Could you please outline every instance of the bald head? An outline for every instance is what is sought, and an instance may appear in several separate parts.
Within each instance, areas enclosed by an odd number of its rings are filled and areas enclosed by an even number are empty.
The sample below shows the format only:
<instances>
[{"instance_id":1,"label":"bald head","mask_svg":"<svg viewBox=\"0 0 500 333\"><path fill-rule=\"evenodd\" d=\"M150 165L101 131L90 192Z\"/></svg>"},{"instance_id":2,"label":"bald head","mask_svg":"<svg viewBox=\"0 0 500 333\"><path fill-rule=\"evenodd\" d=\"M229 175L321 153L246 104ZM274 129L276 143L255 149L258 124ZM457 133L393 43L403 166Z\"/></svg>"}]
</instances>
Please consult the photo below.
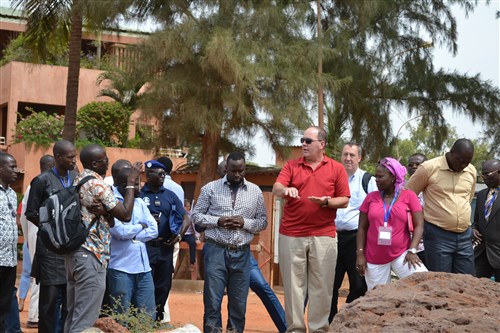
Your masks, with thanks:
<instances>
[{"instance_id":1,"label":"bald head","mask_svg":"<svg viewBox=\"0 0 500 333\"><path fill-rule=\"evenodd\" d=\"M483 169L486 167L489 168L497 170L500 170L500 160L496 159L486 160L482 165Z\"/></svg>"},{"instance_id":2,"label":"bald head","mask_svg":"<svg viewBox=\"0 0 500 333\"><path fill-rule=\"evenodd\" d=\"M109 160L107 156L105 148L99 145L95 144L86 145L82 150L80 154L80 158L81 162L85 169L88 169L93 171L100 175L100 176L105 177L109 164Z\"/></svg>"},{"instance_id":3,"label":"bald head","mask_svg":"<svg viewBox=\"0 0 500 333\"><path fill-rule=\"evenodd\" d=\"M84 168L92 170L92 162L98 159L98 155L100 155L105 151L103 147L99 145L95 144L89 144L82 149L80 153L80 160Z\"/></svg>"},{"instance_id":4,"label":"bald head","mask_svg":"<svg viewBox=\"0 0 500 333\"><path fill-rule=\"evenodd\" d=\"M126 169L130 169L132 168L132 164L127 160L123 159L119 159L112 165L111 169L111 173L113 178L114 184L116 187L118 184L117 179L117 175L119 174L121 170Z\"/></svg>"},{"instance_id":5,"label":"bald head","mask_svg":"<svg viewBox=\"0 0 500 333\"><path fill-rule=\"evenodd\" d=\"M40 164L40 172L43 173L48 170L54 167L56 162L54 157L51 155L45 155L41 157L39 162Z\"/></svg>"},{"instance_id":6,"label":"bald head","mask_svg":"<svg viewBox=\"0 0 500 333\"><path fill-rule=\"evenodd\" d=\"M6 163L12 161L10 160L15 160L14 157L10 154L2 152L0 152L0 165L4 165Z\"/></svg>"},{"instance_id":7,"label":"bald head","mask_svg":"<svg viewBox=\"0 0 500 333\"><path fill-rule=\"evenodd\" d=\"M67 152L75 149L75 147L72 142L71 142L67 140L60 140L55 143L53 149L53 154L56 158L59 156L65 155Z\"/></svg>"},{"instance_id":8,"label":"bald head","mask_svg":"<svg viewBox=\"0 0 500 333\"><path fill-rule=\"evenodd\" d=\"M72 142L65 140L60 140L55 143L53 149L53 153L55 160L55 166L58 173L62 174L66 174L66 172L70 170L74 170L76 163L76 155L77 157L76 149Z\"/></svg>"},{"instance_id":9,"label":"bald head","mask_svg":"<svg viewBox=\"0 0 500 333\"><path fill-rule=\"evenodd\" d=\"M456 141L453 145L451 149L451 150L461 154L468 153L473 155L474 153L474 147L473 143L469 140L464 138L461 138Z\"/></svg>"},{"instance_id":10,"label":"bald head","mask_svg":"<svg viewBox=\"0 0 500 333\"><path fill-rule=\"evenodd\" d=\"M14 157L8 153L0 152L0 184L6 189L9 184L13 183L17 178L17 174L18 170L16 161Z\"/></svg>"},{"instance_id":11,"label":"bald head","mask_svg":"<svg viewBox=\"0 0 500 333\"><path fill-rule=\"evenodd\" d=\"M447 162L450 168L451 169L456 172L461 172L469 165L473 158L474 154L474 146L472 142L467 139L463 138L456 141L453 145L450 151L446 155Z\"/></svg>"},{"instance_id":12,"label":"bald head","mask_svg":"<svg viewBox=\"0 0 500 333\"><path fill-rule=\"evenodd\" d=\"M496 188L500 186L500 160L496 159L486 160L482 165L482 169L481 174L485 184L490 188Z\"/></svg>"}]
</instances>

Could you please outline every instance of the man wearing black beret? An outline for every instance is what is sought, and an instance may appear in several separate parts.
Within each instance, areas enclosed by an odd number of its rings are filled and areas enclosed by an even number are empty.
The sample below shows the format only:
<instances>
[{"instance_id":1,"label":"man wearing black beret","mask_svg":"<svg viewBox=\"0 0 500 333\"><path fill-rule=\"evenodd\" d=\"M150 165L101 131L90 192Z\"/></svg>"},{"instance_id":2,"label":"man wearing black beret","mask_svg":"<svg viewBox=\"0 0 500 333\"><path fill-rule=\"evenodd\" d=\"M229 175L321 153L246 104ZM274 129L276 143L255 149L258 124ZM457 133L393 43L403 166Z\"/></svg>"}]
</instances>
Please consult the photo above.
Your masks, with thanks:
<instances>
[{"instance_id":1,"label":"man wearing black beret","mask_svg":"<svg viewBox=\"0 0 500 333\"><path fill-rule=\"evenodd\" d=\"M147 182L142 189L140 195L148 207L149 210L158 222L158 238L150 241L146 243L149 260L152 270L153 278L155 286L156 318L157 321L162 321L163 317L163 309L171 288L172 282L172 277L174 272L173 255L174 244L181 240L188 226L188 216L183 208L183 204L173 192L165 188L163 184L166 173L166 166L156 160L150 160L145 163L146 177ZM169 218L173 208L183 217L184 221L178 233L170 228Z\"/></svg>"}]
</instances>

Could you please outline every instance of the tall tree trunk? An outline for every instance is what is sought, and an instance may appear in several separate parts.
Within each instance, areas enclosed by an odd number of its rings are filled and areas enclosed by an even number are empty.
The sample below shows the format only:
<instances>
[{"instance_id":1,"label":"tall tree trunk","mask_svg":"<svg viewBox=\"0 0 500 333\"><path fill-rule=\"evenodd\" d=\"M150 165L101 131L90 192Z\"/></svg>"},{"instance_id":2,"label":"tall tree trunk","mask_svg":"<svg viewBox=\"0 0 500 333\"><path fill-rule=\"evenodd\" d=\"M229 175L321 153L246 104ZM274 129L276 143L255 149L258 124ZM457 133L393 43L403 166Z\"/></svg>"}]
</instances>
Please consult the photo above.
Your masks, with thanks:
<instances>
[{"instance_id":1,"label":"tall tree trunk","mask_svg":"<svg viewBox=\"0 0 500 333\"><path fill-rule=\"evenodd\" d=\"M66 94L66 106L63 133L63 139L73 142L75 141L76 133L76 119L79 85L80 63L80 58L82 34L82 16L79 1L81 0L74 0L73 3L71 17L71 32L69 44L68 67L68 72Z\"/></svg>"},{"instance_id":2,"label":"tall tree trunk","mask_svg":"<svg viewBox=\"0 0 500 333\"><path fill-rule=\"evenodd\" d=\"M217 166L219 154L220 138L220 133L215 133L210 131L206 131L202 138L202 151L199 170L198 171L194 196L196 201L200 192L202 186L213 180L217 178Z\"/></svg>"}]
</instances>

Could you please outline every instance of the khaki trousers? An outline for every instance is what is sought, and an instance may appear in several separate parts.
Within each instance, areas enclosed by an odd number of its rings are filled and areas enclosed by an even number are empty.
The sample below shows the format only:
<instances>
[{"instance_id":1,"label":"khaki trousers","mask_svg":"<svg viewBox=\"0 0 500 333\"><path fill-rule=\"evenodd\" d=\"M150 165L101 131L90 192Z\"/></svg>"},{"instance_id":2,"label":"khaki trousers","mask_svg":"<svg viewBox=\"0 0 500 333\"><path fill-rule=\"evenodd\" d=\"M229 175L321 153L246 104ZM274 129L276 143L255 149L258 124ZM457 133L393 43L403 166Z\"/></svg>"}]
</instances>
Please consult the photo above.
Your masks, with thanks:
<instances>
[{"instance_id":1,"label":"khaki trousers","mask_svg":"<svg viewBox=\"0 0 500 333\"><path fill-rule=\"evenodd\" d=\"M305 312L306 298L308 305L308 320L307 327L309 333L322 332L327 332L329 326L328 319L331 303L337 258L337 239L325 236L297 237L290 237L280 234L279 239L279 264L284 286L285 298L285 311L288 328L287 332L306 333L306 325L304 316Z\"/></svg>"}]
</instances>

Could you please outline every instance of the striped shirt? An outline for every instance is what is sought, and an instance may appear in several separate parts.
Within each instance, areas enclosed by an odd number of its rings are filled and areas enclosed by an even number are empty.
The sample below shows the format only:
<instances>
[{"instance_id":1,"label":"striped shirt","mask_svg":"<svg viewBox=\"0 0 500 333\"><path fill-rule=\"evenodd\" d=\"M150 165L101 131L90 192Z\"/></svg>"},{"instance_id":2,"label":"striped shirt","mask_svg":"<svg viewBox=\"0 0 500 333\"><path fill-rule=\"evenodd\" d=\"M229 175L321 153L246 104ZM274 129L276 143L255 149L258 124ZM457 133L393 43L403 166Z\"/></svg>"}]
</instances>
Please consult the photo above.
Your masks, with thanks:
<instances>
[{"instance_id":1,"label":"striped shirt","mask_svg":"<svg viewBox=\"0 0 500 333\"><path fill-rule=\"evenodd\" d=\"M267 227L267 217L266 210L262 193L258 186L245 180L239 186L234 203L232 199L230 185L225 176L224 178L213 181L202 187L201 192L192 214L192 218L195 224L207 229L205 232L205 237L221 244L227 245L240 246L248 244L252 241L254 235ZM243 228L234 230L219 227L217 224L220 216L242 216L244 220Z\"/></svg>"}]
</instances>

